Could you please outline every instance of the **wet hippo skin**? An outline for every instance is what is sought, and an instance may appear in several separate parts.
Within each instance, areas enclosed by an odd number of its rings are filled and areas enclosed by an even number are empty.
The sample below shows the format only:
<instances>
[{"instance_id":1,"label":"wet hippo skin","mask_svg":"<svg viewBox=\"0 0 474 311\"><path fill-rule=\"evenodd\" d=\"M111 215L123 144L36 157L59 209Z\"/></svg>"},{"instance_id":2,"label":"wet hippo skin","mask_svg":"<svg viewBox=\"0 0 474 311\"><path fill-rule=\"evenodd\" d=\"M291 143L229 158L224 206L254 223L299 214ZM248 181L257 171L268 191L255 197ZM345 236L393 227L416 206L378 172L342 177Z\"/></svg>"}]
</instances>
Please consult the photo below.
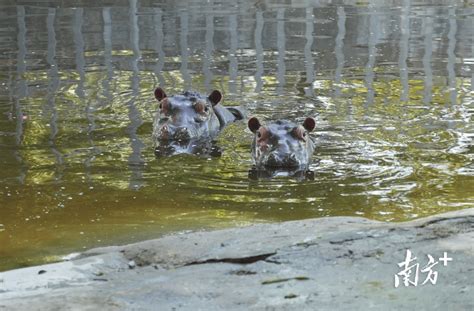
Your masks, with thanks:
<instances>
[{"instance_id":1,"label":"wet hippo skin","mask_svg":"<svg viewBox=\"0 0 474 311\"><path fill-rule=\"evenodd\" d=\"M155 91L154 94L159 103L159 108L156 114L153 125L153 138L155 145L155 155L160 156L182 153L201 154L220 155L220 150L214 145L213 140L217 135L227 124L244 118L244 113L242 108L238 107L225 107L220 104L222 100L222 95L220 91L216 90L212 91L208 96L204 96L197 92L191 91L186 91L180 94L168 96L162 88L158 87Z\"/></svg>"},{"instance_id":2,"label":"wet hippo skin","mask_svg":"<svg viewBox=\"0 0 474 311\"><path fill-rule=\"evenodd\" d=\"M315 175L309 169L315 146L314 142L309 133L315 129L315 120L310 117L306 118L302 124L297 124L287 120L279 120L263 126L258 119L254 117L248 120L248 127L254 134L251 150L254 165L249 172L249 178L254 179L272 177L281 174L302 178L312 179Z\"/></svg>"}]
</instances>

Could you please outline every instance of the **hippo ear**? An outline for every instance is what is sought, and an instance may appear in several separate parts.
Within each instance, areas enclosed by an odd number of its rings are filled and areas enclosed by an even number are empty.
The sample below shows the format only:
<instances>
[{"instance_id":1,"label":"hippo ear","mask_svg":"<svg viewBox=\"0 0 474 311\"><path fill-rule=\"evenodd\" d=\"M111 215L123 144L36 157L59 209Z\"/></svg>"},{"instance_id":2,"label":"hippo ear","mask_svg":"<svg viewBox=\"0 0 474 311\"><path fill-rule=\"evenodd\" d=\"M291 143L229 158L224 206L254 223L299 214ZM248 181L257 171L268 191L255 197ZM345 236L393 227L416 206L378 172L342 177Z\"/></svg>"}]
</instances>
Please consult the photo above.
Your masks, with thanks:
<instances>
[{"instance_id":1,"label":"hippo ear","mask_svg":"<svg viewBox=\"0 0 474 311\"><path fill-rule=\"evenodd\" d=\"M216 90L215 90L211 92L211 93L208 97L208 98L212 104L212 106L214 106L218 104L222 99L222 95L220 91Z\"/></svg>"},{"instance_id":2,"label":"hippo ear","mask_svg":"<svg viewBox=\"0 0 474 311\"><path fill-rule=\"evenodd\" d=\"M303 123L303 127L308 131L311 132L315 127L315 120L313 118L309 117L308 118L307 117Z\"/></svg>"},{"instance_id":3,"label":"hippo ear","mask_svg":"<svg viewBox=\"0 0 474 311\"><path fill-rule=\"evenodd\" d=\"M154 92L155 98L159 101L163 100L162 99L167 97L166 93L165 92L162 88L158 87L159 88L156 88Z\"/></svg>"},{"instance_id":4,"label":"hippo ear","mask_svg":"<svg viewBox=\"0 0 474 311\"><path fill-rule=\"evenodd\" d=\"M253 118L249 119L248 124L249 129L254 133L261 127L261 125L259 121L256 117L251 117Z\"/></svg>"}]
</instances>

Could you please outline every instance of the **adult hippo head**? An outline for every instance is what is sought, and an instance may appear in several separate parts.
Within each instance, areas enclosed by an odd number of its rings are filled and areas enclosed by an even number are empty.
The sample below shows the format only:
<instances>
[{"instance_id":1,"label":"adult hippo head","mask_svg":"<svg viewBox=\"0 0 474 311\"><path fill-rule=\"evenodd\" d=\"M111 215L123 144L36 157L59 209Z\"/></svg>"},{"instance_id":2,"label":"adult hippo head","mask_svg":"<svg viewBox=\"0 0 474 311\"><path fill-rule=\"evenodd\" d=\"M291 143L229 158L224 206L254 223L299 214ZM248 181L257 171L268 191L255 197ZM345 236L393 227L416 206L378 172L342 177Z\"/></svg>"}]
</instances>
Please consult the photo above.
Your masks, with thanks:
<instances>
[{"instance_id":1,"label":"adult hippo head","mask_svg":"<svg viewBox=\"0 0 474 311\"><path fill-rule=\"evenodd\" d=\"M167 155L177 153L207 153L213 139L225 125L236 120L242 119L244 116L240 108L236 107L223 107L220 103L222 99L222 95L220 91L216 90L212 91L209 96L204 96L199 93L192 91L186 91L180 94L168 96L162 88L158 87L155 91L154 94L159 103L159 109L156 115L153 125L153 137L155 144L155 153L158 155Z\"/></svg>"},{"instance_id":2,"label":"adult hippo head","mask_svg":"<svg viewBox=\"0 0 474 311\"><path fill-rule=\"evenodd\" d=\"M254 138L252 144L252 157L255 165L253 169L254 172L274 172L279 170L283 170L293 172L309 172L308 170L315 147L312 139L309 134L315 127L315 120L309 117L301 124L296 124L290 121L285 120L281 120L265 125L261 125L260 121L255 117L248 120L248 127L254 134Z\"/></svg>"}]
</instances>

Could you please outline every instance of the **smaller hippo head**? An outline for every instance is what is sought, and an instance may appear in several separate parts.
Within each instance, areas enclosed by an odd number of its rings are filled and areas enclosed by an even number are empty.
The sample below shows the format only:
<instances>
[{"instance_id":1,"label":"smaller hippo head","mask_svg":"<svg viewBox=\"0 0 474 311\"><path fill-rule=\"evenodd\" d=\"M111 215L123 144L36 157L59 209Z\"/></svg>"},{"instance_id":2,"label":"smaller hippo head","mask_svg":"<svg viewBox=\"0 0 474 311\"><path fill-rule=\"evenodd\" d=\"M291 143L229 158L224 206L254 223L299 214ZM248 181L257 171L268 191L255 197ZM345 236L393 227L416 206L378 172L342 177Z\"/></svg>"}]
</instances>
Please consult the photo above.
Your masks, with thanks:
<instances>
[{"instance_id":1,"label":"smaller hippo head","mask_svg":"<svg viewBox=\"0 0 474 311\"><path fill-rule=\"evenodd\" d=\"M258 119L254 117L248 121L248 128L255 134L252 146L252 156L257 168L307 169L314 151L314 143L309 135L315 126L315 119L308 117L301 125L285 120L280 120L267 125L261 125Z\"/></svg>"},{"instance_id":2,"label":"smaller hippo head","mask_svg":"<svg viewBox=\"0 0 474 311\"><path fill-rule=\"evenodd\" d=\"M186 91L181 94L168 97L162 88L157 88L154 93L155 97L159 102L159 109L155 118L153 126L153 136L156 142L171 141L186 141L197 140L204 137L209 137L215 134L220 128L219 120L212 107L216 105L222 100L222 94L215 89L207 98L196 92Z\"/></svg>"}]
</instances>

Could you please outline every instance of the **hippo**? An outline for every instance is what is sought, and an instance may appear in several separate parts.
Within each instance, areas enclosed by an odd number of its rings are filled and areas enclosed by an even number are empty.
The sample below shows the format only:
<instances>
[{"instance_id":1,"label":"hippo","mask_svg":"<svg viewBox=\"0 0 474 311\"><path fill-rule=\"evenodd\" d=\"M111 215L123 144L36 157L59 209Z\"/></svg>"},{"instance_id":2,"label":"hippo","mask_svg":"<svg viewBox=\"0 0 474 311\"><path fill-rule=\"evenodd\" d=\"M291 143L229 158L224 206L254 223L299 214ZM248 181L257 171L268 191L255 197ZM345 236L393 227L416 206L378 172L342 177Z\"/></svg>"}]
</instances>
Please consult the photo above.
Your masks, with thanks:
<instances>
[{"instance_id":1,"label":"hippo","mask_svg":"<svg viewBox=\"0 0 474 311\"><path fill-rule=\"evenodd\" d=\"M158 87L154 92L155 97L159 103L159 109L154 120L153 127L153 138L155 145L155 154L159 156L183 153L211 155L216 156L220 155L220 150L214 145L214 139L223 128L230 123L245 118L244 112L241 107L225 107L220 104L222 100L222 95L220 91L216 90L212 91L209 96L204 96L197 92L193 91L186 91L180 94L168 96L162 88Z\"/></svg>"},{"instance_id":2,"label":"hippo","mask_svg":"<svg viewBox=\"0 0 474 311\"><path fill-rule=\"evenodd\" d=\"M249 178L254 179L277 176L279 175L292 176L300 178L314 179L314 173L308 169L315 147L314 141L309 134L315 127L315 120L310 117L306 118L302 124L297 124L287 120L279 120L266 125L261 125L259 120L254 117L248 120L248 127L254 134L254 138L252 144L252 158L255 164L249 172Z\"/></svg>"}]
</instances>

